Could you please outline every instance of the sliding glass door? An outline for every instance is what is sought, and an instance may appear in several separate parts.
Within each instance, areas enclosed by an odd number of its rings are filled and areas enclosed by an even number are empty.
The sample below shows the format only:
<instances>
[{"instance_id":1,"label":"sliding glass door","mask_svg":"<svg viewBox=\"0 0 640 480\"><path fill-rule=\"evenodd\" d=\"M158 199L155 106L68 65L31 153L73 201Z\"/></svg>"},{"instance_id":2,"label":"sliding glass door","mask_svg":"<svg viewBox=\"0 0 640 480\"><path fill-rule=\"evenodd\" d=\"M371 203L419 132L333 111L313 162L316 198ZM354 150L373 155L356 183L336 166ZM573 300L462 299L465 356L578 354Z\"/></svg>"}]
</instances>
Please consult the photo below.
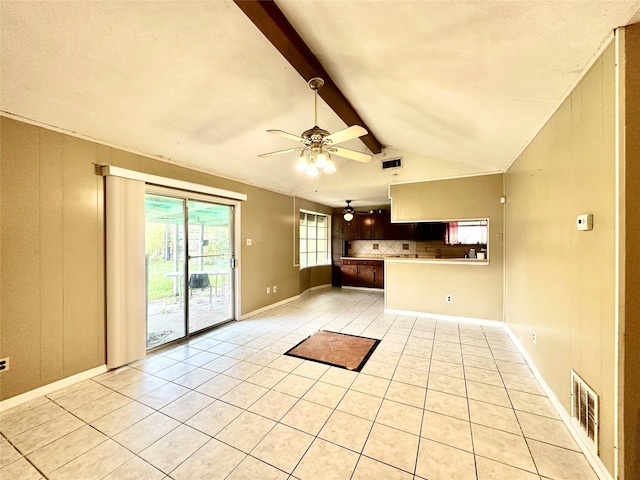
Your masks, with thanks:
<instances>
[{"instance_id":1,"label":"sliding glass door","mask_svg":"<svg viewBox=\"0 0 640 480\"><path fill-rule=\"evenodd\" d=\"M145 237L147 304L147 349L153 348L215 325L232 320L234 316L233 233L233 206L148 193L145 197Z\"/></svg>"},{"instance_id":2,"label":"sliding glass door","mask_svg":"<svg viewBox=\"0 0 640 480\"><path fill-rule=\"evenodd\" d=\"M233 290L231 265L233 261L232 244L232 207L198 201L188 201L188 275L189 283L188 314L189 334L231 320L232 318L232 308Z\"/></svg>"}]
</instances>

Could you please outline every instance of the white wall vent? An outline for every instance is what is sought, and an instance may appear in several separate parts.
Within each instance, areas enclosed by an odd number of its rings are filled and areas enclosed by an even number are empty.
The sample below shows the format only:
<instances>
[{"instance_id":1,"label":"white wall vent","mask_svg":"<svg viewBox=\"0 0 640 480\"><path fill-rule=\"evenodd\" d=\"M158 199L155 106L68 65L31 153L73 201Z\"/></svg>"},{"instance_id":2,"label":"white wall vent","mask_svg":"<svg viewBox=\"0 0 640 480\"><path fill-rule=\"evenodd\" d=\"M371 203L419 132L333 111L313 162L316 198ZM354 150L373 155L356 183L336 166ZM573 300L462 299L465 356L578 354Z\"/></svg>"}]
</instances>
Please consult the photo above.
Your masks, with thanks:
<instances>
[{"instance_id":1,"label":"white wall vent","mask_svg":"<svg viewBox=\"0 0 640 480\"><path fill-rule=\"evenodd\" d=\"M573 369L571 372L571 381L572 389L571 398L572 402L571 415L573 420L581 433L583 434L587 444L598 454L599 406L599 397Z\"/></svg>"},{"instance_id":2,"label":"white wall vent","mask_svg":"<svg viewBox=\"0 0 640 480\"><path fill-rule=\"evenodd\" d=\"M402 166L402 158L395 158L397 159L382 160L382 169L397 168L403 167Z\"/></svg>"}]
</instances>

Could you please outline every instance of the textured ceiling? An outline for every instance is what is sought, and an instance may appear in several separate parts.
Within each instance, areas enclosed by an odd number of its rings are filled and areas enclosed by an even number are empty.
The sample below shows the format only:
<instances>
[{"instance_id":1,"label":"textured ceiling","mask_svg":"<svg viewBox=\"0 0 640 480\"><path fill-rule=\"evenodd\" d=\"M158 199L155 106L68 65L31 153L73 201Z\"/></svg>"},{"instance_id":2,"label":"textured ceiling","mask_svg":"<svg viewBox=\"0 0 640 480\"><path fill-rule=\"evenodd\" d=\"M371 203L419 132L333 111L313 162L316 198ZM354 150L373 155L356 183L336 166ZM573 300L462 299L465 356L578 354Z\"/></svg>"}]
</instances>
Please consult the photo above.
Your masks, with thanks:
<instances>
[{"instance_id":1,"label":"textured ceiling","mask_svg":"<svg viewBox=\"0 0 640 480\"><path fill-rule=\"evenodd\" d=\"M292 142L265 133L270 127L298 134L313 126L313 95L305 83L232 1L133 1L9 2L0 2L1 111L18 117L76 133L122 148L162 158L181 165L336 206L352 197L355 206L386 203L388 183L506 170L555 109L616 28L640 20L640 0L580 1L280 1L276 3L386 149L367 165L336 158L337 173L312 179L294 170L295 154L258 160L257 154L297 146ZM333 132L346 126L324 103L320 101L319 126ZM404 157L404 168L382 172L379 158ZM367 151L359 140L346 143L345 147Z\"/></svg>"}]
</instances>

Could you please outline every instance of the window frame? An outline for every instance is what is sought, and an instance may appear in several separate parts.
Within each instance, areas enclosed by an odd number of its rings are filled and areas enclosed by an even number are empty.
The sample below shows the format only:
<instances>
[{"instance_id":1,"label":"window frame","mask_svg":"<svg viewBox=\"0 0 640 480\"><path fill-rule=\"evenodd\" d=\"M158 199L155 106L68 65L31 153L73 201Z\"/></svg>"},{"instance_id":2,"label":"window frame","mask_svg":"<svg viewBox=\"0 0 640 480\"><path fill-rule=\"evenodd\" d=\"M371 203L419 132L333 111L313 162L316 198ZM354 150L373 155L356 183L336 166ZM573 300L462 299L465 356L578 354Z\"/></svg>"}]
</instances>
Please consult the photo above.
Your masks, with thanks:
<instances>
[{"instance_id":1,"label":"window frame","mask_svg":"<svg viewBox=\"0 0 640 480\"><path fill-rule=\"evenodd\" d=\"M321 266L331 265L331 215L329 214L303 209L299 209L297 223L298 221L298 265L300 270ZM319 241L324 240L318 235L319 225L317 221L315 224L315 230L312 237L310 234L309 215L324 217L326 226L325 230L326 250L318 250ZM309 253L315 253L316 259L316 263L312 264L308 264L308 257ZM327 253L323 263L318 263L318 253ZM309 251L309 239L315 241L315 248ZM303 228L302 216L305 215L305 224ZM304 265L302 259L305 254L305 260ZM305 240L305 244L303 249L303 240Z\"/></svg>"}]
</instances>

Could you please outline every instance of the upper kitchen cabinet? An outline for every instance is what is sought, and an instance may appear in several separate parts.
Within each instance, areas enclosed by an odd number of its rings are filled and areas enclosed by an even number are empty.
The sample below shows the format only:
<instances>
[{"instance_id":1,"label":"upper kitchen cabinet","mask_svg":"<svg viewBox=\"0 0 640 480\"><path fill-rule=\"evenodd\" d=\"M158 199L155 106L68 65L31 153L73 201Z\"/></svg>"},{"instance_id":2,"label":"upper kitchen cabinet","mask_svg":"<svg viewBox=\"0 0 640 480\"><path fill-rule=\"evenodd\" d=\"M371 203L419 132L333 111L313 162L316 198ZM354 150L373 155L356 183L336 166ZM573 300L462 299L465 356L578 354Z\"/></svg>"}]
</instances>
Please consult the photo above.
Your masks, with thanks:
<instances>
[{"instance_id":1,"label":"upper kitchen cabinet","mask_svg":"<svg viewBox=\"0 0 640 480\"><path fill-rule=\"evenodd\" d=\"M355 215L358 219L358 234L357 239L362 240L381 240L386 239L385 233L386 227L389 222L389 213L385 211L377 213L368 213Z\"/></svg>"},{"instance_id":2,"label":"upper kitchen cabinet","mask_svg":"<svg viewBox=\"0 0 640 480\"><path fill-rule=\"evenodd\" d=\"M392 199L391 220L395 222L413 222L444 221L469 218L484 218L490 216L487 207L487 199L496 207L500 207L500 198L503 194L503 174L491 174L444 180L429 181L390 185L390 195Z\"/></svg>"},{"instance_id":3,"label":"upper kitchen cabinet","mask_svg":"<svg viewBox=\"0 0 640 480\"><path fill-rule=\"evenodd\" d=\"M347 241L352 241L358 239L359 225L358 215L354 215L354 217L351 221L347 222L346 220L342 219L342 231L343 239Z\"/></svg>"},{"instance_id":4,"label":"upper kitchen cabinet","mask_svg":"<svg viewBox=\"0 0 640 480\"><path fill-rule=\"evenodd\" d=\"M417 223L416 225L414 238L418 241L444 241L445 237L446 228L447 224L442 222L430 222L426 223Z\"/></svg>"},{"instance_id":5,"label":"upper kitchen cabinet","mask_svg":"<svg viewBox=\"0 0 640 480\"><path fill-rule=\"evenodd\" d=\"M387 240L409 240L414 239L415 235L416 224L412 222L408 223L387 223L385 235Z\"/></svg>"}]
</instances>

